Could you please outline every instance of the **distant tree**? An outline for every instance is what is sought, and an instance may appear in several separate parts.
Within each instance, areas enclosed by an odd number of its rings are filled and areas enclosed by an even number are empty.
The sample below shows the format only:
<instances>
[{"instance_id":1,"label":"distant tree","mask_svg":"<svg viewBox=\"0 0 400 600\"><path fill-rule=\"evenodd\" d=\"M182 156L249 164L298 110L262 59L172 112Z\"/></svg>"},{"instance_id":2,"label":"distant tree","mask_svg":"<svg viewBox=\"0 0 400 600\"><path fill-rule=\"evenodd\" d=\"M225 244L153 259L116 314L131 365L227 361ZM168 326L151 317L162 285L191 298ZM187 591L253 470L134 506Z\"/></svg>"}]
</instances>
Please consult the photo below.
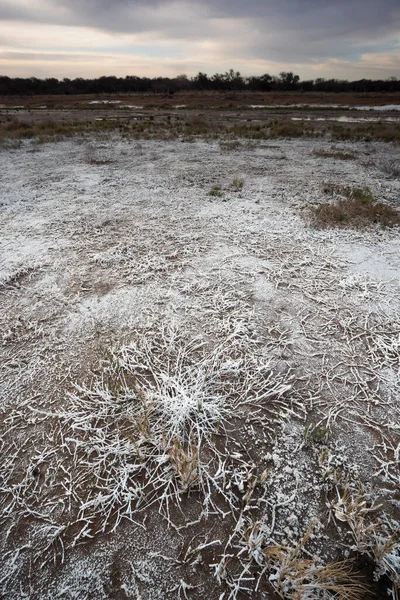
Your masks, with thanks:
<instances>
[{"instance_id":1,"label":"distant tree","mask_svg":"<svg viewBox=\"0 0 400 600\"><path fill-rule=\"evenodd\" d=\"M215 73L211 78L211 85L212 89L219 90L226 90L229 86L229 84L226 79L224 74Z\"/></svg>"},{"instance_id":2,"label":"distant tree","mask_svg":"<svg viewBox=\"0 0 400 600\"><path fill-rule=\"evenodd\" d=\"M294 75L293 72L282 72L279 74L280 84L280 88L283 90L293 90L297 88L297 85L300 79L299 75Z\"/></svg>"},{"instance_id":3,"label":"distant tree","mask_svg":"<svg viewBox=\"0 0 400 600\"><path fill-rule=\"evenodd\" d=\"M192 82L194 85L195 89L204 90L209 89L211 84L210 80L207 74L205 74L201 72L199 72L193 79L192 77Z\"/></svg>"},{"instance_id":4,"label":"distant tree","mask_svg":"<svg viewBox=\"0 0 400 600\"><path fill-rule=\"evenodd\" d=\"M224 82L227 89L243 89L245 85L244 80L239 71L236 72L232 69L228 70L222 77Z\"/></svg>"},{"instance_id":5,"label":"distant tree","mask_svg":"<svg viewBox=\"0 0 400 600\"><path fill-rule=\"evenodd\" d=\"M190 88L191 83L188 78L189 77L185 74L179 74L175 79L175 86L177 90L186 90Z\"/></svg>"},{"instance_id":6,"label":"distant tree","mask_svg":"<svg viewBox=\"0 0 400 600\"><path fill-rule=\"evenodd\" d=\"M268 74L264 74L259 78L261 87L260 89L263 91L267 91L271 89L271 86L273 82L273 77Z\"/></svg>"},{"instance_id":7,"label":"distant tree","mask_svg":"<svg viewBox=\"0 0 400 600\"><path fill-rule=\"evenodd\" d=\"M103 93L107 94L139 92L147 92L171 94L178 90L215 90L219 91L234 90L268 91L283 90L294 90L328 92L400 92L400 80L395 77L390 77L385 80L374 80L362 79L355 81L319 78L301 82L299 76L291 72L281 72L279 76L264 75L244 77L237 71L231 69L223 73L216 73L210 77L202 72L189 79L186 74L181 74L174 78L157 77L153 79L131 75L121 78L114 76L104 76L94 79L86 79L79 77L72 80L68 78L61 80L54 78L39 79L34 77L26 78L0 76L0 95L81 94Z\"/></svg>"},{"instance_id":8,"label":"distant tree","mask_svg":"<svg viewBox=\"0 0 400 600\"><path fill-rule=\"evenodd\" d=\"M325 80L324 78L316 78L314 82L314 87L316 91L324 91L326 87Z\"/></svg>"},{"instance_id":9,"label":"distant tree","mask_svg":"<svg viewBox=\"0 0 400 600\"><path fill-rule=\"evenodd\" d=\"M314 81L312 80L305 80L307 81L302 81L300 84L300 88L301 90L306 92L309 91L313 91L314 87Z\"/></svg>"}]
</instances>

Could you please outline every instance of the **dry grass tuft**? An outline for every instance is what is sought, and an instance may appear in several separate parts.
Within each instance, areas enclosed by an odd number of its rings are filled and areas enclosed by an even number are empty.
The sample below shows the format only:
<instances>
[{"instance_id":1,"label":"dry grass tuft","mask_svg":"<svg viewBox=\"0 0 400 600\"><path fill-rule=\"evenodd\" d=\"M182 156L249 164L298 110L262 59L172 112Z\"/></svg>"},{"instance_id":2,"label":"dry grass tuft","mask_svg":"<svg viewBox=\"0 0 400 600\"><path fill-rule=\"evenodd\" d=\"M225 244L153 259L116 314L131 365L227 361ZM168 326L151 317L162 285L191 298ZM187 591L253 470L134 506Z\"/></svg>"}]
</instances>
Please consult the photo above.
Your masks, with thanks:
<instances>
[{"instance_id":1,"label":"dry grass tuft","mask_svg":"<svg viewBox=\"0 0 400 600\"><path fill-rule=\"evenodd\" d=\"M400 160L392 160L384 162L380 165L382 171L391 178L396 179L400 178Z\"/></svg>"},{"instance_id":2,"label":"dry grass tuft","mask_svg":"<svg viewBox=\"0 0 400 600\"><path fill-rule=\"evenodd\" d=\"M91 388L78 386L70 398L70 406L60 417L68 431L68 450L77 457L75 476L79 482L77 493L80 497L79 517L91 525L100 519L103 532L114 523L114 529L123 518L132 519L135 512L146 509L155 502L159 503L161 512L170 520L169 505L179 504L181 495L194 490L203 498L202 511L206 518L210 509L219 512L215 501L224 499L230 511L241 501L232 494L228 470L232 458L216 445L216 438L230 442L226 426L236 416L242 416L241 405L247 402L266 407L266 397L274 403L291 387L280 374L275 381L269 365L258 360L232 361L233 342L223 343L210 352L206 350L204 341L197 338L188 343L180 332L165 329L156 334L147 332L135 343L108 354L103 375Z\"/></svg>"},{"instance_id":3,"label":"dry grass tuft","mask_svg":"<svg viewBox=\"0 0 400 600\"><path fill-rule=\"evenodd\" d=\"M350 562L344 561L320 565L311 559L304 559L298 556L295 550L281 546L267 548L266 554L276 571L269 579L277 592L284 600L319 600L323 598L334 598L338 600L364 600L368 595L368 590L362 582L361 576L354 572Z\"/></svg>"},{"instance_id":4,"label":"dry grass tuft","mask_svg":"<svg viewBox=\"0 0 400 600\"><path fill-rule=\"evenodd\" d=\"M270 125L269 133L267 137L272 138L295 138L305 136L314 136L318 135L315 129L310 125L303 122L299 122L287 121L281 120L283 121L272 121Z\"/></svg>"},{"instance_id":5,"label":"dry grass tuft","mask_svg":"<svg viewBox=\"0 0 400 600\"><path fill-rule=\"evenodd\" d=\"M377 140L387 142L400 143L400 126L398 125L375 123L367 125L363 125L352 127L339 125L335 125L330 128L332 139L336 140L371 141Z\"/></svg>"},{"instance_id":6,"label":"dry grass tuft","mask_svg":"<svg viewBox=\"0 0 400 600\"><path fill-rule=\"evenodd\" d=\"M210 131L210 127L208 123L203 118L199 117L193 117L186 122L185 131L184 133L187 135L207 135Z\"/></svg>"},{"instance_id":7,"label":"dry grass tuft","mask_svg":"<svg viewBox=\"0 0 400 600\"><path fill-rule=\"evenodd\" d=\"M256 146L256 142L250 139L246 139L245 141L238 139L233 139L231 140L222 140L219 142L219 146L222 152L226 152L227 153L236 151L253 150Z\"/></svg>"},{"instance_id":8,"label":"dry grass tuft","mask_svg":"<svg viewBox=\"0 0 400 600\"><path fill-rule=\"evenodd\" d=\"M222 197L223 194L220 186L213 186L208 193L209 196L216 197Z\"/></svg>"},{"instance_id":9,"label":"dry grass tuft","mask_svg":"<svg viewBox=\"0 0 400 600\"><path fill-rule=\"evenodd\" d=\"M231 186L235 191L239 191L243 189L245 182L243 179L236 177L235 177L232 182Z\"/></svg>"},{"instance_id":10,"label":"dry grass tuft","mask_svg":"<svg viewBox=\"0 0 400 600\"><path fill-rule=\"evenodd\" d=\"M10 140L17 141L23 139L33 139L40 142L55 141L68 137L94 132L98 133L114 131L120 128L120 124L118 121L108 120L89 122L79 122L81 121L66 122L54 121L50 119L45 121L36 123L23 121L18 119L11 120L0 123L0 141L10 143Z\"/></svg>"},{"instance_id":11,"label":"dry grass tuft","mask_svg":"<svg viewBox=\"0 0 400 600\"><path fill-rule=\"evenodd\" d=\"M348 534L352 542L349 547L351 551L369 558L373 571L372 575L375 582L382 580L389 596L394 600L398 600L400 589L400 528L396 522L390 522L381 510L382 505L378 504L372 491L367 489L362 482L348 472L332 468L331 458L325 452L320 458L320 465L333 497L326 503L330 511L330 517L340 526L341 536L343 523L347 525L349 529Z\"/></svg>"},{"instance_id":12,"label":"dry grass tuft","mask_svg":"<svg viewBox=\"0 0 400 600\"><path fill-rule=\"evenodd\" d=\"M400 212L392 207L382 202L376 200L369 188L348 188L337 186L327 186L324 191L334 197L334 201L311 208L311 222L313 226L321 228L338 227L348 227L362 229L367 228L373 225L379 225L383 227L394 227L400 225Z\"/></svg>"},{"instance_id":13,"label":"dry grass tuft","mask_svg":"<svg viewBox=\"0 0 400 600\"><path fill-rule=\"evenodd\" d=\"M356 159L356 155L353 153L346 152L340 151L324 151L320 150L322 151L314 151L313 155L323 158L331 158L335 160L352 160Z\"/></svg>"},{"instance_id":14,"label":"dry grass tuft","mask_svg":"<svg viewBox=\"0 0 400 600\"><path fill-rule=\"evenodd\" d=\"M168 454L175 473L179 480L181 492L185 492L197 484L199 476L199 451L194 443L183 445L178 438L174 438L168 450Z\"/></svg>"},{"instance_id":15,"label":"dry grass tuft","mask_svg":"<svg viewBox=\"0 0 400 600\"><path fill-rule=\"evenodd\" d=\"M336 489L338 499L333 505L335 519L348 524L352 538L354 542L353 550L372 559L375 566L374 579L378 580L386 576L392 584L392 596L397 600L400 590L400 528L392 532L388 530L387 525L374 513L381 507L372 505L363 488L355 489L347 484L341 493Z\"/></svg>"},{"instance_id":16,"label":"dry grass tuft","mask_svg":"<svg viewBox=\"0 0 400 600\"><path fill-rule=\"evenodd\" d=\"M311 555L305 548L314 528L313 522L299 543L294 547L271 543L268 526L264 520L254 522L250 519L243 518L238 521L235 534L237 538L228 549L230 554L224 554L216 572L219 579L225 579L232 589L229 598L236 599L242 591L248 590L248 582L253 581L258 589L262 581L273 589L276 594L284 600L326 600L334 598L338 600L359 600L371 597L369 589L363 578L354 568L352 559L324 564L319 558ZM240 564L241 574L228 575L226 558L236 555L231 553L236 550Z\"/></svg>"},{"instance_id":17,"label":"dry grass tuft","mask_svg":"<svg viewBox=\"0 0 400 600\"><path fill-rule=\"evenodd\" d=\"M302 551L312 532L313 526L312 524L295 548L278 545L269 547L264 550L267 561L274 573L268 578L280 596L286 600L315 600L323 598L334 598L338 600L358 600L365 599L368 595L368 589L362 582L360 575L354 572L351 561L344 561L329 563L325 565L319 564L316 560L302 557Z\"/></svg>"}]
</instances>

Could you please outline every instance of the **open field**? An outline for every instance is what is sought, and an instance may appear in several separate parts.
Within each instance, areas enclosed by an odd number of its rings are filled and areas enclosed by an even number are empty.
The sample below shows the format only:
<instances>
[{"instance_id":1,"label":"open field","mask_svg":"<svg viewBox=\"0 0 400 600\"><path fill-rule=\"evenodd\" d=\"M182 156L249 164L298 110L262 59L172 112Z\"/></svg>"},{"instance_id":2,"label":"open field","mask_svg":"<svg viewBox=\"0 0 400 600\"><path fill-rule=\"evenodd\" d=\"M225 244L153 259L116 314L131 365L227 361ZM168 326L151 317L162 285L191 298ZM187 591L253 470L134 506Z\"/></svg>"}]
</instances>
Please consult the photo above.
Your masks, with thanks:
<instances>
[{"instance_id":1,"label":"open field","mask_svg":"<svg viewBox=\"0 0 400 600\"><path fill-rule=\"evenodd\" d=\"M194 138L209 139L235 139L239 137L251 139L263 139L307 137L323 137L332 141L369 141L374 140L400 143L400 97L395 94L337 94L332 105L332 94L223 94L205 93L178 94L172 97L152 94L124 96L55 96L8 98L0 98L0 140L33 138L38 141L45 141L80 135L116 132L128 139L184 139L188 141Z\"/></svg>"},{"instance_id":2,"label":"open field","mask_svg":"<svg viewBox=\"0 0 400 600\"><path fill-rule=\"evenodd\" d=\"M297 109L277 118L265 111L200 111L199 115L162 109L141 118L146 109L135 109L123 126L121 108L71 108L49 111L6 108L1 111L0 280L0 544L0 596L12 600L138 600L189 599L234 600L398 598L400 583L400 264L398 124L395 110L387 112L380 123L334 122L338 111L313 112L313 119L295 129L306 111ZM334 137L335 125L351 133Z\"/></svg>"},{"instance_id":3,"label":"open field","mask_svg":"<svg viewBox=\"0 0 400 600\"><path fill-rule=\"evenodd\" d=\"M384 141L400 145L400 123L398 118L384 118L352 119L345 117L345 121L341 122L341 117L334 119L319 118L281 117L265 119L258 118L237 119L237 115L227 115L225 119L221 119L221 114L217 113L214 119L203 113L194 117L168 114L147 117L143 115L132 117L120 115L111 118L105 110L102 116L79 121L62 119L56 121L48 117L35 120L10 116L0 124L0 145L7 148L18 148L22 139L32 139L38 144L50 141L59 141L66 138L80 136L83 140L90 134L94 134L106 136L112 132L120 134L123 138L131 140L180 140L184 142L190 142L196 139L211 140L219 140L227 150L240 144L240 138L250 140L270 140L282 138L324 138L333 142L340 141Z\"/></svg>"}]
</instances>

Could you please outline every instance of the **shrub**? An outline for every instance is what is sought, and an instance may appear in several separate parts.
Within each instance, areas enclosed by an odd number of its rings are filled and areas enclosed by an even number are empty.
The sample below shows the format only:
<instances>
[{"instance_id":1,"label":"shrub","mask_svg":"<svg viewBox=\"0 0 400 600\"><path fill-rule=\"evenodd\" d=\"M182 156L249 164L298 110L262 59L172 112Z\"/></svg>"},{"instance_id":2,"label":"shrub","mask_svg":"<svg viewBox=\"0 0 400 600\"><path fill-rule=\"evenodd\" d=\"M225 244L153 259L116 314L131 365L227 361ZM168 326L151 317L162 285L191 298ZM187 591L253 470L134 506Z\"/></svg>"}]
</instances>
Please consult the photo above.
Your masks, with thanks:
<instances>
[{"instance_id":1,"label":"shrub","mask_svg":"<svg viewBox=\"0 0 400 600\"><path fill-rule=\"evenodd\" d=\"M244 180L237 177L236 177L233 179L232 186L236 191L239 191L243 189L244 185Z\"/></svg>"},{"instance_id":2,"label":"shrub","mask_svg":"<svg viewBox=\"0 0 400 600\"><path fill-rule=\"evenodd\" d=\"M209 196L218 197L222 197L223 193L222 195L221 187L219 186L213 186L210 190L208 194Z\"/></svg>"}]
</instances>

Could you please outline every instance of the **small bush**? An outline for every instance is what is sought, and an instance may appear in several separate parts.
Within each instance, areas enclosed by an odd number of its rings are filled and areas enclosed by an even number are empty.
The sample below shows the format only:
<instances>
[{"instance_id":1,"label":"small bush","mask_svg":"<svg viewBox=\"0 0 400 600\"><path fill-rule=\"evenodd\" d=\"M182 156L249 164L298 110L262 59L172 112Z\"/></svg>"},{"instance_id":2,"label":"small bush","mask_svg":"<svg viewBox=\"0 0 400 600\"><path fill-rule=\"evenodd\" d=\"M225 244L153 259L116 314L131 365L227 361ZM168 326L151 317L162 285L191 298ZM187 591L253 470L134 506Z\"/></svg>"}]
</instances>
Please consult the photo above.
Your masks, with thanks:
<instances>
[{"instance_id":1,"label":"small bush","mask_svg":"<svg viewBox=\"0 0 400 600\"><path fill-rule=\"evenodd\" d=\"M237 150L241 150L243 147L242 143L238 140L229 140L227 141L221 141L219 145L221 150L222 151L229 152Z\"/></svg>"},{"instance_id":2,"label":"small bush","mask_svg":"<svg viewBox=\"0 0 400 600\"><path fill-rule=\"evenodd\" d=\"M210 190L208 194L209 196L218 197L222 197L222 193L221 188L220 186L213 186Z\"/></svg>"},{"instance_id":3,"label":"small bush","mask_svg":"<svg viewBox=\"0 0 400 600\"><path fill-rule=\"evenodd\" d=\"M243 189L244 185L244 180L236 177L233 179L232 186L236 191L239 191Z\"/></svg>"}]
</instances>

